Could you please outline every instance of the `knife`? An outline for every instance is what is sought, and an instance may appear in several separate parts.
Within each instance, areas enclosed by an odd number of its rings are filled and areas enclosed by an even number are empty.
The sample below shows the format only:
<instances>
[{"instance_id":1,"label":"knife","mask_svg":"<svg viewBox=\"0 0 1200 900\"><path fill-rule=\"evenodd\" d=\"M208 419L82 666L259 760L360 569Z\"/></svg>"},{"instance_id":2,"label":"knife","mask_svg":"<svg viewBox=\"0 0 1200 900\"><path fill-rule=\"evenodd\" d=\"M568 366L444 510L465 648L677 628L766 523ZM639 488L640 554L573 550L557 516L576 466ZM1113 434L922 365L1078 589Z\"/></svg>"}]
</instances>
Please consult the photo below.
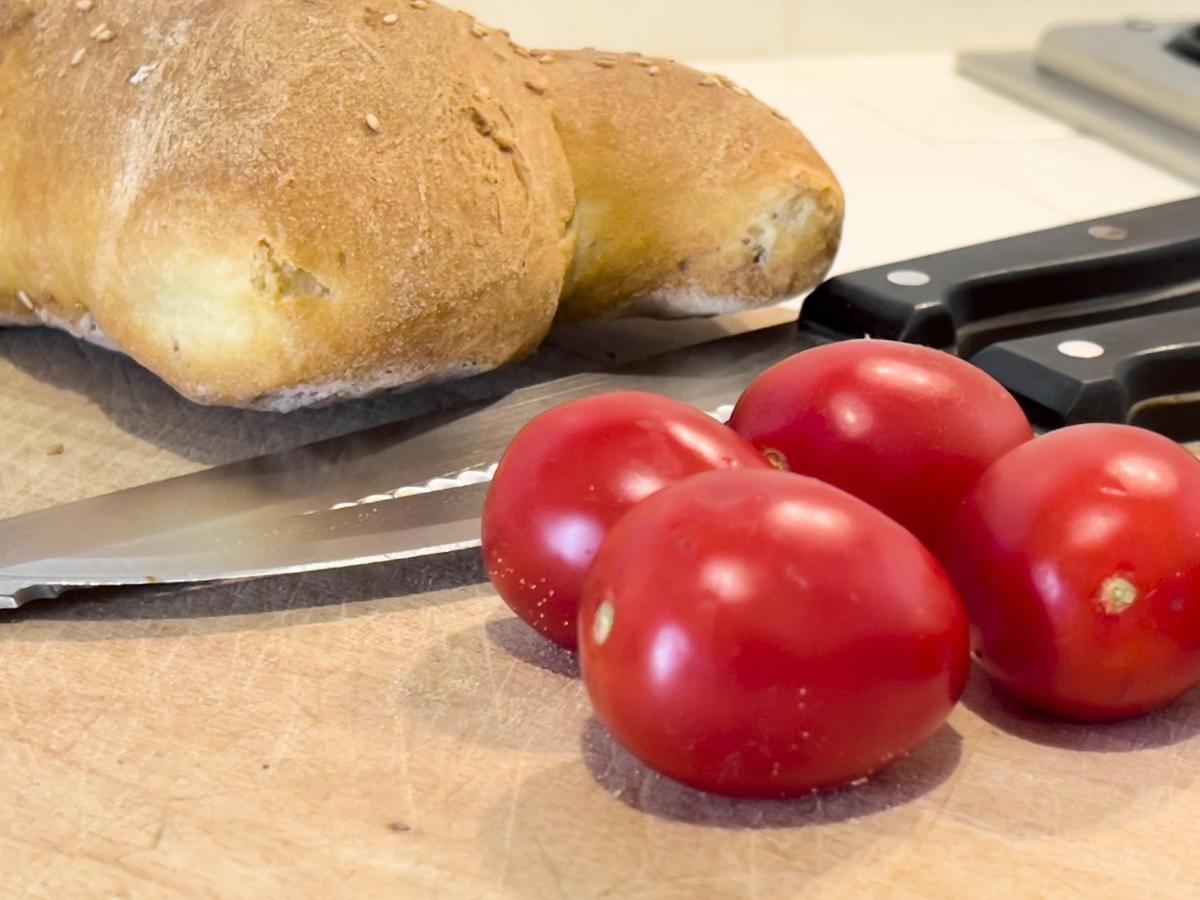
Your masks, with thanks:
<instances>
[{"instance_id":1,"label":"knife","mask_svg":"<svg viewBox=\"0 0 1200 900\"><path fill-rule=\"evenodd\" d=\"M510 440L527 421L563 402L613 390L634 389L666 394L714 412L736 399L753 374L821 341L790 323L749 332L634 364L613 372L574 375L519 390L492 404L478 404L465 416L382 426L360 433L0 521L0 608L14 608L29 600L51 598L73 588L226 580L303 572L435 554L478 545L480 513L492 469Z\"/></svg>"},{"instance_id":2,"label":"knife","mask_svg":"<svg viewBox=\"0 0 1200 900\"><path fill-rule=\"evenodd\" d=\"M1188 416L1145 412L1190 403L1199 381L1196 342L1180 342L1178 330L1195 324L1200 302L1200 197L842 275L823 284L806 301L798 323L777 325L675 351L611 371L573 375L515 391L501 400L414 422L394 424L284 452L0 521L0 609L86 587L235 580L342 567L429 555L477 546L486 484L505 446L526 422L560 403L607 391L633 389L665 394L720 415L759 372L791 355L832 340L863 336L915 341L959 354L989 370L1017 396L1038 424L1055 425L1093 419L1165 424L1179 437Z\"/></svg>"}]
</instances>

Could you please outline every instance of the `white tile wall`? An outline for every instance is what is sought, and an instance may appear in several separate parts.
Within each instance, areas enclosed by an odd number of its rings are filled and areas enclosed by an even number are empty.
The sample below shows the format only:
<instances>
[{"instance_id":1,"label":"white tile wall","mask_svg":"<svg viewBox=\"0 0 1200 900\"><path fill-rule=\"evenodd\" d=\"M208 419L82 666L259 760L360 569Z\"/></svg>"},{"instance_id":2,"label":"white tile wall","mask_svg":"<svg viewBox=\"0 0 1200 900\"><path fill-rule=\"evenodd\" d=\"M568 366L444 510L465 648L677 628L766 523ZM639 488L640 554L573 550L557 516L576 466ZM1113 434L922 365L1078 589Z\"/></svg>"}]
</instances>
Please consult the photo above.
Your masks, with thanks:
<instances>
[{"instance_id":1,"label":"white tile wall","mask_svg":"<svg viewBox=\"0 0 1200 900\"><path fill-rule=\"evenodd\" d=\"M1052 141L1034 142L974 142L946 148L948 154L991 180L1033 197L1067 220L1090 219L1127 209L1167 202L1200 192L1200 187L1186 185L1169 174L1136 162L1117 149L1087 137L1075 136Z\"/></svg>"},{"instance_id":2,"label":"white tile wall","mask_svg":"<svg viewBox=\"0 0 1200 900\"><path fill-rule=\"evenodd\" d=\"M1142 17L1176 20L1200 19L1200 4L1194 0L989 0L805 0L790 0L787 49L789 53L859 52L901 52L979 48L1015 48L1032 46L1046 26L1064 21L1121 19Z\"/></svg>"},{"instance_id":3,"label":"white tile wall","mask_svg":"<svg viewBox=\"0 0 1200 900\"><path fill-rule=\"evenodd\" d=\"M954 74L952 54L814 57L772 61L712 63L711 67L736 79L800 124L837 173L847 193L847 229L836 271L845 271L1194 195L1198 188Z\"/></svg>"},{"instance_id":4,"label":"white tile wall","mask_svg":"<svg viewBox=\"0 0 1200 900\"><path fill-rule=\"evenodd\" d=\"M1199 0L447 0L450 4L468 10L490 24L509 29L519 39L533 45L566 47L592 45L615 50L633 49L681 58L740 57L756 58L814 53L895 52L1032 46L1046 26L1064 20L1146 17L1174 20L1200 19Z\"/></svg>"}]
</instances>

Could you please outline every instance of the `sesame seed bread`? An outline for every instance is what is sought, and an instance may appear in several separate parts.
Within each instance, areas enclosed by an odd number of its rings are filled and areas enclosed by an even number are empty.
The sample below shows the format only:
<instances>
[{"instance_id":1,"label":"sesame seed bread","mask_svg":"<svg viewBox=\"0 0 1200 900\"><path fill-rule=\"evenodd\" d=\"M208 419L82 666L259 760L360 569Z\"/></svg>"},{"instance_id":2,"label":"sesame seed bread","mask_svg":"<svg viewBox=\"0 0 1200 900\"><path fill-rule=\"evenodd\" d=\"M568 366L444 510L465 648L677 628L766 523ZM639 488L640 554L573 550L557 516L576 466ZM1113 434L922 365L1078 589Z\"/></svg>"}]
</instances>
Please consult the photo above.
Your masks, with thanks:
<instances>
[{"instance_id":1,"label":"sesame seed bread","mask_svg":"<svg viewBox=\"0 0 1200 900\"><path fill-rule=\"evenodd\" d=\"M0 314L8 321L57 324L85 337L101 335L198 402L278 409L489 369L532 351L550 329L572 250L573 183L552 120L551 100L527 87L541 66L515 54L504 34L472 35L473 20L433 4L396 4L396 22L354 0L99 0L83 11L71 0L0 0Z\"/></svg>"},{"instance_id":2,"label":"sesame seed bread","mask_svg":"<svg viewBox=\"0 0 1200 900\"><path fill-rule=\"evenodd\" d=\"M671 63L590 53L532 54L467 16L422 0L390 0L377 6L338 0L0 0L0 324L50 325L130 355L196 402L282 410L487 370L533 351L555 320L636 312L669 315L722 312L789 296L819 280L832 258L840 228L841 197L832 175L797 130L722 81Z\"/></svg>"}]
</instances>

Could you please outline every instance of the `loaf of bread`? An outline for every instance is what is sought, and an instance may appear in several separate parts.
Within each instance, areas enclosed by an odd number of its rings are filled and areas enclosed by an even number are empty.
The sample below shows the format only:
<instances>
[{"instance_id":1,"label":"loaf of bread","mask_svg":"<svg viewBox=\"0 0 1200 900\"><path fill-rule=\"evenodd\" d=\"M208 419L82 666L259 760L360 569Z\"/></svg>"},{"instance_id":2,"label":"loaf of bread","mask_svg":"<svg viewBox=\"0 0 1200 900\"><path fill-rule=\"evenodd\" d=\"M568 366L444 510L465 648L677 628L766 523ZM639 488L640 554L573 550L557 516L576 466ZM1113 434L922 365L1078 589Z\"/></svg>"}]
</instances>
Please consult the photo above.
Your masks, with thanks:
<instances>
[{"instance_id":1,"label":"loaf of bread","mask_svg":"<svg viewBox=\"0 0 1200 900\"><path fill-rule=\"evenodd\" d=\"M47 324L127 353L196 402L282 410L491 369L535 350L555 320L619 314L691 315L728 311L792 296L821 279L837 249L842 197L833 175L797 130L725 80L640 56L528 51L466 15L420 0L0 0L0 323Z\"/></svg>"},{"instance_id":2,"label":"loaf of bread","mask_svg":"<svg viewBox=\"0 0 1200 900\"><path fill-rule=\"evenodd\" d=\"M555 97L555 117L575 182L577 249L560 308L560 317L576 320L615 312L656 316L689 316L728 313L798 295L821 280L837 252L842 220L842 195L834 176L803 134L783 117L726 79L665 60L584 51L559 53L545 71Z\"/></svg>"}]
</instances>

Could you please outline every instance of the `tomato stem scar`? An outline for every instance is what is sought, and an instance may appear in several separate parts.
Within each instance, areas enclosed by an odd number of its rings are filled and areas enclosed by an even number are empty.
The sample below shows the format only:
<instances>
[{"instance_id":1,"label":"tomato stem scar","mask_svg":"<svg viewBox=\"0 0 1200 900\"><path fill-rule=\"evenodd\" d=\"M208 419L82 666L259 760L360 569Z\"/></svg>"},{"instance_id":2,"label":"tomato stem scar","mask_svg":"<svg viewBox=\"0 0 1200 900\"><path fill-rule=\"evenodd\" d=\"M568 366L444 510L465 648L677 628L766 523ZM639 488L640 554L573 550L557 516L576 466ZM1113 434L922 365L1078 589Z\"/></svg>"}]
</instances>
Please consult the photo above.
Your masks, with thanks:
<instances>
[{"instance_id":1,"label":"tomato stem scar","mask_svg":"<svg viewBox=\"0 0 1200 900\"><path fill-rule=\"evenodd\" d=\"M601 646L606 642L611 633L615 616L615 609L611 601L605 600L597 609L593 625L593 635L596 645Z\"/></svg>"},{"instance_id":2,"label":"tomato stem scar","mask_svg":"<svg viewBox=\"0 0 1200 900\"><path fill-rule=\"evenodd\" d=\"M1138 597L1138 592L1136 587L1126 579L1119 577L1111 577L1102 584L1100 602L1106 612L1114 615L1122 613L1134 604Z\"/></svg>"},{"instance_id":3,"label":"tomato stem scar","mask_svg":"<svg viewBox=\"0 0 1200 900\"><path fill-rule=\"evenodd\" d=\"M762 452L766 460L772 467L781 471L789 471L790 469L786 456L779 450L772 448L765 448Z\"/></svg>"}]
</instances>

